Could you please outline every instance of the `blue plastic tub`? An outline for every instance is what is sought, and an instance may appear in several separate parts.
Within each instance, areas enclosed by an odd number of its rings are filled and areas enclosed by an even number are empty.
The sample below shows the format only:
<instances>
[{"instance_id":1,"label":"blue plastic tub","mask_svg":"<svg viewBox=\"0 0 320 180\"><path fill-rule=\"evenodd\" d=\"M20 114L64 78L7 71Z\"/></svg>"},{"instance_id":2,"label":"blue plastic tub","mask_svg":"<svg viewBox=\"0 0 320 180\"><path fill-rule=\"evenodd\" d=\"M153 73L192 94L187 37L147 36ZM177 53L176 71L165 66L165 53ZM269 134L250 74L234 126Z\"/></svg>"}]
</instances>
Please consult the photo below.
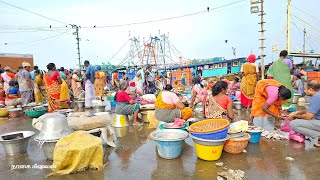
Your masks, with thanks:
<instances>
[{"instance_id":1,"label":"blue plastic tub","mask_svg":"<svg viewBox=\"0 0 320 180\"><path fill-rule=\"evenodd\" d=\"M250 133L251 138L249 140L250 143L259 143L261 137L261 133L263 132L248 132L249 135Z\"/></svg>"},{"instance_id":2,"label":"blue plastic tub","mask_svg":"<svg viewBox=\"0 0 320 180\"><path fill-rule=\"evenodd\" d=\"M111 101L111 103L110 101L111 107L115 107L116 105L115 101Z\"/></svg>"},{"instance_id":3,"label":"blue plastic tub","mask_svg":"<svg viewBox=\"0 0 320 180\"><path fill-rule=\"evenodd\" d=\"M166 159L173 159L177 158L182 154L183 150L182 145L183 147L183 141L188 137L188 133L185 131L173 129L166 129L164 130L157 130L151 133L150 137L155 140L157 152L160 157Z\"/></svg>"},{"instance_id":4,"label":"blue plastic tub","mask_svg":"<svg viewBox=\"0 0 320 180\"><path fill-rule=\"evenodd\" d=\"M191 132L192 135L198 138L210 140L216 140L223 139L227 137L228 131L229 126L224 129L214 132L208 133L199 133Z\"/></svg>"},{"instance_id":5,"label":"blue plastic tub","mask_svg":"<svg viewBox=\"0 0 320 180\"><path fill-rule=\"evenodd\" d=\"M179 157L182 153L182 144L183 140L179 141L175 141L171 142L165 141L155 141L157 142L157 146L156 144L158 154L161 158L168 159L174 159Z\"/></svg>"}]
</instances>

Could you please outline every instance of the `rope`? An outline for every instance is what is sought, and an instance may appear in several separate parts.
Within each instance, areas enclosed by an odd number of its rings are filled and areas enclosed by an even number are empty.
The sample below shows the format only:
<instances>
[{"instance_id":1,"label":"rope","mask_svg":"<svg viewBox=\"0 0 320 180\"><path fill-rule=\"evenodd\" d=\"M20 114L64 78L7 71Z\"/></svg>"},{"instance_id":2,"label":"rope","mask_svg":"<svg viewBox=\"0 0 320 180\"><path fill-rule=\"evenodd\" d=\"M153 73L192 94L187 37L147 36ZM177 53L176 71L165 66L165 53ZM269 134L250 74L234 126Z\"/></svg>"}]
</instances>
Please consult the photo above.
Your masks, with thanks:
<instances>
[{"instance_id":1,"label":"rope","mask_svg":"<svg viewBox=\"0 0 320 180\"><path fill-rule=\"evenodd\" d=\"M320 29L317 27L313 25L299 17L295 15L291 15L293 16L305 23L307 24L316 30L320 32Z\"/></svg>"},{"instance_id":2,"label":"rope","mask_svg":"<svg viewBox=\"0 0 320 180\"><path fill-rule=\"evenodd\" d=\"M320 21L320 18L318 18L306 12L299 8L294 6L295 5L291 5L291 7L292 7L310 16L315 19Z\"/></svg>"}]
</instances>

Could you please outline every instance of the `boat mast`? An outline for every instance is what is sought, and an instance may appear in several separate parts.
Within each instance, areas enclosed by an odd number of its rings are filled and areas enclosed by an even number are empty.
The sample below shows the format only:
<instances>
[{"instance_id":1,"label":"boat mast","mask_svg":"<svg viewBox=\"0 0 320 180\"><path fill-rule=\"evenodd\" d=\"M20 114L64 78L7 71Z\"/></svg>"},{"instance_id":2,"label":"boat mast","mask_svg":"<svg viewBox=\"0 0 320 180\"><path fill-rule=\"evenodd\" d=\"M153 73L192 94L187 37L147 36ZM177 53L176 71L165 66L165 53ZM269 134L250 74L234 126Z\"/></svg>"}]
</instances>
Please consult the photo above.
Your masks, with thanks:
<instances>
[{"instance_id":1,"label":"boat mast","mask_svg":"<svg viewBox=\"0 0 320 180\"><path fill-rule=\"evenodd\" d=\"M291 16L291 0L288 0L287 11L287 28L286 43L286 48L289 54L291 53L290 40L291 39L290 34L290 28L291 20L290 22Z\"/></svg>"}]
</instances>

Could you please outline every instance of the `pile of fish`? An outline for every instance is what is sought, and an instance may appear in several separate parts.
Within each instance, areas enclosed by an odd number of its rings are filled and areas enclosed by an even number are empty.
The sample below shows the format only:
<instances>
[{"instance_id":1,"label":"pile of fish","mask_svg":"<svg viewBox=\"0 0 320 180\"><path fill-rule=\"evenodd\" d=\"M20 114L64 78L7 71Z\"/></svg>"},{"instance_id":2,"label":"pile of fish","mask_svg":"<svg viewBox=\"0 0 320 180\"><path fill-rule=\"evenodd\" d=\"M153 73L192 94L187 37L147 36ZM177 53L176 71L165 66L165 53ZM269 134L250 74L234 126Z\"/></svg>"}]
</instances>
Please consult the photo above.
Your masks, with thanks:
<instances>
[{"instance_id":1,"label":"pile of fish","mask_svg":"<svg viewBox=\"0 0 320 180\"><path fill-rule=\"evenodd\" d=\"M265 131L262 132L261 136L267 138L265 139L280 140L288 140L289 138L289 134L279 130L270 131L270 132L265 130Z\"/></svg>"},{"instance_id":2,"label":"pile of fish","mask_svg":"<svg viewBox=\"0 0 320 180\"><path fill-rule=\"evenodd\" d=\"M217 178L217 180L225 180L223 179L232 180L240 180L244 179L245 175L245 172L241 170L237 170L229 169L227 171L219 172Z\"/></svg>"}]
</instances>

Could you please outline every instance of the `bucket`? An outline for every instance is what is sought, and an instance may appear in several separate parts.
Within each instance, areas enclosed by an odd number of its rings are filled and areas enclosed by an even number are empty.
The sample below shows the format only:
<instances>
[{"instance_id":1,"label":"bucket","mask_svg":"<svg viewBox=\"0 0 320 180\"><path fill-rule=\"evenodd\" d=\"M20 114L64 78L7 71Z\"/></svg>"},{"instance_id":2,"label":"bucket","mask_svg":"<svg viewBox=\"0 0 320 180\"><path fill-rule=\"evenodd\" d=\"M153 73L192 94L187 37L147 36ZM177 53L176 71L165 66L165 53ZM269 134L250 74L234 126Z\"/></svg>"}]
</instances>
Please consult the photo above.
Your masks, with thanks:
<instances>
[{"instance_id":1,"label":"bucket","mask_svg":"<svg viewBox=\"0 0 320 180\"><path fill-rule=\"evenodd\" d=\"M220 159L223 150L224 144L229 138L228 135L226 138L219 140L209 140L198 138L190 134L190 136L193 140L195 145L196 153L199 158L203 160L210 161L214 161Z\"/></svg>"},{"instance_id":2,"label":"bucket","mask_svg":"<svg viewBox=\"0 0 320 180\"><path fill-rule=\"evenodd\" d=\"M195 147L197 156L201 159L208 161L214 161L220 159L220 158L222 154L223 146L225 145L212 146L200 145L202 144L195 143Z\"/></svg>"},{"instance_id":3,"label":"bucket","mask_svg":"<svg viewBox=\"0 0 320 180\"><path fill-rule=\"evenodd\" d=\"M261 135L262 132L248 132L248 133L251 137L249 140L250 143L259 143Z\"/></svg>"},{"instance_id":4,"label":"bucket","mask_svg":"<svg viewBox=\"0 0 320 180\"><path fill-rule=\"evenodd\" d=\"M163 130L157 130L151 133L150 136L156 143L156 147L158 155L162 158L167 159L174 159L179 157L182 153L182 145L184 140L188 137L188 133L184 131L180 130L167 129Z\"/></svg>"},{"instance_id":5,"label":"bucket","mask_svg":"<svg viewBox=\"0 0 320 180\"><path fill-rule=\"evenodd\" d=\"M113 127L115 132L116 137L118 137L118 138L126 136L129 131L129 126L125 126L127 127Z\"/></svg>"},{"instance_id":6,"label":"bucket","mask_svg":"<svg viewBox=\"0 0 320 180\"><path fill-rule=\"evenodd\" d=\"M58 141L54 141L50 142L44 142L41 148L42 148L45 155L47 159L47 160L51 160L52 162L53 158L53 155L55 146L57 142Z\"/></svg>"}]
</instances>

